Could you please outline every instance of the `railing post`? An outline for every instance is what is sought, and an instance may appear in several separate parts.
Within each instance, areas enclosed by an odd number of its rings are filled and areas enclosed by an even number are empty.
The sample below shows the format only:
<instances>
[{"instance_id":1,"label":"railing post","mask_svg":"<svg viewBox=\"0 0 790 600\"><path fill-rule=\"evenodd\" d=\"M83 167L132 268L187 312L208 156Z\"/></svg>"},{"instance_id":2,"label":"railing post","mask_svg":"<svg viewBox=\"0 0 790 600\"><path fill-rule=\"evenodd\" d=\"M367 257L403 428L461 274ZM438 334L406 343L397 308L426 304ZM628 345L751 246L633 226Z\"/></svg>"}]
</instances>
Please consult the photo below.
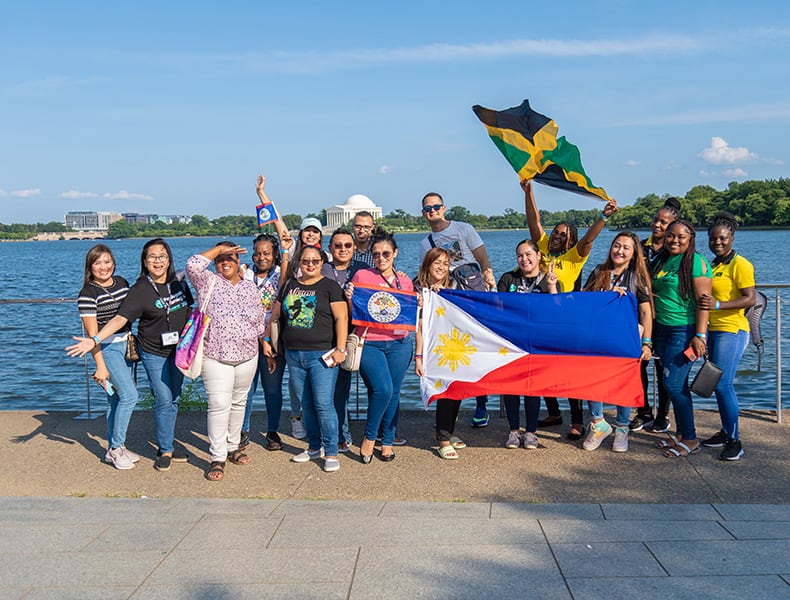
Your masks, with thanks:
<instances>
[{"instance_id":1,"label":"railing post","mask_svg":"<svg viewBox=\"0 0 790 600\"><path fill-rule=\"evenodd\" d=\"M777 423L782 423L782 382L781 337L781 303L778 286L775 290L776 320L776 376L777 380L776 391L776 405Z\"/></svg>"}]
</instances>

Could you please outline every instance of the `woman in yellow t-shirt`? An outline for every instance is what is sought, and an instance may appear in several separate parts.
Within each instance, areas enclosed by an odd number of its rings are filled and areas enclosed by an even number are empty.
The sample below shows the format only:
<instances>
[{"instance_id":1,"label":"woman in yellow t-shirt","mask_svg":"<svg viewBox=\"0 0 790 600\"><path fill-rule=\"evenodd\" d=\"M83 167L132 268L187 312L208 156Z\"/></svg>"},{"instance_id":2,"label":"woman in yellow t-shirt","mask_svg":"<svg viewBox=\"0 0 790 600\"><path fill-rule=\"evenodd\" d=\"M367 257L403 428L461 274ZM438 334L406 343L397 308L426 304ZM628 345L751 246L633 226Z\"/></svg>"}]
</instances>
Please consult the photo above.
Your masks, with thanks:
<instances>
[{"instance_id":1,"label":"woman in yellow t-shirt","mask_svg":"<svg viewBox=\"0 0 790 600\"><path fill-rule=\"evenodd\" d=\"M714 217L708 231L709 237L709 246L715 257L712 263L712 294L703 295L699 302L700 307L710 311L710 320L708 338L709 359L722 369L722 376L715 390L722 427L721 431L701 443L711 448L723 448L720 459L734 461L744 455L738 429L738 402L733 383L738 364L748 344L749 336L749 324L743 311L755 303L755 282L753 265L733 250L734 235L738 223L731 213L721 212Z\"/></svg>"}]
</instances>

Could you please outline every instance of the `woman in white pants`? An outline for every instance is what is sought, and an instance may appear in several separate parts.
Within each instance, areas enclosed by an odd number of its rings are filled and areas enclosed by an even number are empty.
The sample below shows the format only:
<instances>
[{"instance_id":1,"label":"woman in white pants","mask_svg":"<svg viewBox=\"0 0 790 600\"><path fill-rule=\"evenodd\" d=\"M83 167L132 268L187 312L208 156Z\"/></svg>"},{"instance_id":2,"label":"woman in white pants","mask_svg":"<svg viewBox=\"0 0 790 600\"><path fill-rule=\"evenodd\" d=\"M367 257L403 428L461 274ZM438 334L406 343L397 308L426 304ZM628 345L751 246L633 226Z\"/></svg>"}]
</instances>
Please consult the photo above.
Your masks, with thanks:
<instances>
[{"instance_id":1,"label":"woman in white pants","mask_svg":"<svg viewBox=\"0 0 790 600\"><path fill-rule=\"evenodd\" d=\"M247 464L251 458L239 449L239 444L248 392L257 368L259 343L264 331L265 317L258 290L254 283L241 277L239 255L247 252L244 248L230 242L222 241L212 248L189 258L186 267L187 273L201 300L210 292L210 297L205 310L211 319L204 339L202 375L208 398L207 428L210 445L211 464L205 476L210 482L223 479L226 460L239 465ZM207 269L213 260L216 274Z\"/></svg>"}]
</instances>

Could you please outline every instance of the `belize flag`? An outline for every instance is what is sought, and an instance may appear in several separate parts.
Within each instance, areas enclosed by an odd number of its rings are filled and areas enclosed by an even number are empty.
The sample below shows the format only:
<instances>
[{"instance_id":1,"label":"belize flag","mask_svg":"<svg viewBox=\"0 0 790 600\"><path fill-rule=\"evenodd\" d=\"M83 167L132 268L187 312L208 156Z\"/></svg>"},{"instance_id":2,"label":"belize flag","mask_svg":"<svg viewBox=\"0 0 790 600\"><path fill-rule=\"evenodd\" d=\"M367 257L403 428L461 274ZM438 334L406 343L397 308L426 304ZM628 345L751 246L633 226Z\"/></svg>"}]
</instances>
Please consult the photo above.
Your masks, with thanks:
<instances>
[{"instance_id":1,"label":"belize flag","mask_svg":"<svg viewBox=\"0 0 790 600\"><path fill-rule=\"evenodd\" d=\"M393 288L355 283L352 299L352 324L358 326L369 327L377 329L389 329L401 331L416 331L418 296L415 292L403 291Z\"/></svg>"},{"instance_id":2,"label":"belize flag","mask_svg":"<svg viewBox=\"0 0 790 600\"><path fill-rule=\"evenodd\" d=\"M258 224L258 228L270 223L278 221L278 215L273 203L271 202L264 202L256 207L256 211Z\"/></svg>"},{"instance_id":3,"label":"belize flag","mask_svg":"<svg viewBox=\"0 0 790 600\"><path fill-rule=\"evenodd\" d=\"M425 375L421 380L421 393L425 405L439 398L462 399L490 393L587 399L619 405L636 407L642 405L643 395L640 372L641 342L638 330L636 298L629 293L621 297L615 292L583 292L551 294L492 293L443 289L439 294L429 291L423 292L422 346Z\"/></svg>"}]
</instances>

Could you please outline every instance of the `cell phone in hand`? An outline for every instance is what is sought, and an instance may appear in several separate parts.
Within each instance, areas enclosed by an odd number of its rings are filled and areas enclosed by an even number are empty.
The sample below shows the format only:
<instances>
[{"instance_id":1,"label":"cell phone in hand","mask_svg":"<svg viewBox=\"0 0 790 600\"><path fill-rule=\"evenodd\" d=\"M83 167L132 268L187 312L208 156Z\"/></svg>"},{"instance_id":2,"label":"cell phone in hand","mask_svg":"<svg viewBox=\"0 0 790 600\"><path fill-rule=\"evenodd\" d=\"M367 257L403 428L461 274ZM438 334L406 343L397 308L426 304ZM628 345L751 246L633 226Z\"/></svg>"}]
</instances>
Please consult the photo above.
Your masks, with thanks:
<instances>
[{"instance_id":1,"label":"cell phone in hand","mask_svg":"<svg viewBox=\"0 0 790 600\"><path fill-rule=\"evenodd\" d=\"M692 347L688 347L684 352L684 354L688 359L691 362L695 362L698 358L698 357L695 353Z\"/></svg>"},{"instance_id":2,"label":"cell phone in hand","mask_svg":"<svg viewBox=\"0 0 790 600\"><path fill-rule=\"evenodd\" d=\"M334 354L334 349L330 349L329 351L322 355L322 359L328 367L334 367L336 363L334 359L332 357L333 352Z\"/></svg>"},{"instance_id":3,"label":"cell phone in hand","mask_svg":"<svg viewBox=\"0 0 790 600\"><path fill-rule=\"evenodd\" d=\"M109 379L108 379L104 381L104 385L102 386L109 395L113 395L115 393L115 389Z\"/></svg>"}]
</instances>

